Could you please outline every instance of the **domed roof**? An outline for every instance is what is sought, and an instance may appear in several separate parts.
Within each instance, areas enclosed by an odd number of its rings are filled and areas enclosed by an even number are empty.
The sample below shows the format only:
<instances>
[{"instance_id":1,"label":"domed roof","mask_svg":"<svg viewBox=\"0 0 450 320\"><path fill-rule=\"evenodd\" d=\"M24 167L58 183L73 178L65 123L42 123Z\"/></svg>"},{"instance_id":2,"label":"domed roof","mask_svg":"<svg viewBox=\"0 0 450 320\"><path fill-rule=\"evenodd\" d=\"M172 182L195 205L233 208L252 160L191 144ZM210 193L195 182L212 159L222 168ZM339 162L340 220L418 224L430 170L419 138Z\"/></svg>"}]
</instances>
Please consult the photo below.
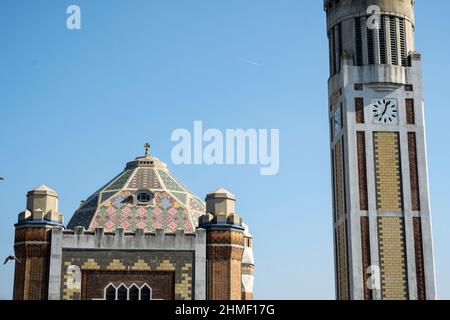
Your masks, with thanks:
<instances>
[{"instance_id":1,"label":"domed roof","mask_svg":"<svg viewBox=\"0 0 450 320\"><path fill-rule=\"evenodd\" d=\"M188 188L175 178L164 163L155 157L150 157L147 150L146 155L128 163L123 171L84 201L74 214L67 226L68 230L80 226L93 230L98 227L103 227L105 232L110 232L122 227L126 232L132 232L138 229L143 229L147 232L152 232L158 229L163 229L170 234L179 229L184 229L186 233L194 233L198 223L198 218L205 213L205 203L192 193Z\"/></svg>"}]
</instances>

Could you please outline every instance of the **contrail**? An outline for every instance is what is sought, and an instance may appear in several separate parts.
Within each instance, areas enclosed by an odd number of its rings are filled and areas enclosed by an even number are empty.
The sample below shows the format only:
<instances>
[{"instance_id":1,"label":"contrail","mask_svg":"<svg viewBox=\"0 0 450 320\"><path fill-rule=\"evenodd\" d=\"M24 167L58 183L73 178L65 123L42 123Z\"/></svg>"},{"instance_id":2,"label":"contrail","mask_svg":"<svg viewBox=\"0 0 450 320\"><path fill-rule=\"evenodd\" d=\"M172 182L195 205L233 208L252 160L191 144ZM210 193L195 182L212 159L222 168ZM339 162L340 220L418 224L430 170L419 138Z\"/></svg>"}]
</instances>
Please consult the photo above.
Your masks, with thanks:
<instances>
[{"instance_id":1,"label":"contrail","mask_svg":"<svg viewBox=\"0 0 450 320\"><path fill-rule=\"evenodd\" d=\"M259 67L262 65L259 63L248 59L240 58L238 59L242 62L243 62L254 65L255 66Z\"/></svg>"}]
</instances>

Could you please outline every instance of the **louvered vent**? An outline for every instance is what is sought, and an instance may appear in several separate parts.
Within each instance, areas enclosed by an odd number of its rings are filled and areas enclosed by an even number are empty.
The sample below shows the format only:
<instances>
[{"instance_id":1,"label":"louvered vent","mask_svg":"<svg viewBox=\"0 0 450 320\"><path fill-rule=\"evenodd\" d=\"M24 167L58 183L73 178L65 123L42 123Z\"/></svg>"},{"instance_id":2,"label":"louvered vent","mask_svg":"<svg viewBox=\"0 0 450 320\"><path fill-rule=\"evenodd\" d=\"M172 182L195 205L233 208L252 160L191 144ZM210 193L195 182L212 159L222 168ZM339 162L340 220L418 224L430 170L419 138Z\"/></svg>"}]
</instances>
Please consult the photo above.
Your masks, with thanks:
<instances>
[{"instance_id":1,"label":"louvered vent","mask_svg":"<svg viewBox=\"0 0 450 320\"><path fill-rule=\"evenodd\" d=\"M335 33L333 28L330 33L331 33L331 43L332 45L330 49L331 53L332 63L332 74L333 76L336 72L336 56L335 51L336 53L335 44Z\"/></svg>"},{"instance_id":2,"label":"louvered vent","mask_svg":"<svg viewBox=\"0 0 450 320\"><path fill-rule=\"evenodd\" d=\"M342 25L341 23L337 25L338 42L337 47L338 45L338 71L340 71L341 67L341 59L343 52L342 32Z\"/></svg>"},{"instance_id":3,"label":"louvered vent","mask_svg":"<svg viewBox=\"0 0 450 320\"><path fill-rule=\"evenodd\" d=\"M380 46L379 44L380 50L380 63L383 64L387 64L386 39L385 16L382 16L380 21L379 38Z\"/></svg>"},{"instance_id":4,"label":"louvered vent","mask_svg":"<svg viewBox=\"0 0 450 320\"><path fill-rule=\"evenodd\" d=\"M394 17L390 17L390 32L391 52L391 57L392 63L393 65L397 65L399 64L398 57L398 46L396 29L396 18Z\"/></svg>"},{"instance_id":5,"label":"louvered vent","mask_svg":"<svg viewBox=\"0 0 450 320\"><path fill-rule=\"evenodd\" d=\"M375 63L374 54L374 44L373 29L367 29L367 39L368 57L368 61L369 65L373 65Z\"/></svg>"},{"instance_id":6,"label":"louvered vent","mask_svg":"<svg viewBox=\"0 0 450 320\"><path fill-rule=\"evenodd\" d=\"M356 48L356 65L358 66L362 66L363 64L362 42L361 22L361 18L355 18L355 28Z\"/></svg>"},{"instance_id":7,"label":"louvered vent","mask_svg":"<svg viewBox=\"0 0 450 320\"><path fill-rule=\"evenodd\" d=\"M401 62L402 66L407 66L407 57L406 40L405 23L405 19L403 18L401 18L399 22L400 34L400 47L401 53L400 51L401 57Z\"/></svg>"}]
</instances>

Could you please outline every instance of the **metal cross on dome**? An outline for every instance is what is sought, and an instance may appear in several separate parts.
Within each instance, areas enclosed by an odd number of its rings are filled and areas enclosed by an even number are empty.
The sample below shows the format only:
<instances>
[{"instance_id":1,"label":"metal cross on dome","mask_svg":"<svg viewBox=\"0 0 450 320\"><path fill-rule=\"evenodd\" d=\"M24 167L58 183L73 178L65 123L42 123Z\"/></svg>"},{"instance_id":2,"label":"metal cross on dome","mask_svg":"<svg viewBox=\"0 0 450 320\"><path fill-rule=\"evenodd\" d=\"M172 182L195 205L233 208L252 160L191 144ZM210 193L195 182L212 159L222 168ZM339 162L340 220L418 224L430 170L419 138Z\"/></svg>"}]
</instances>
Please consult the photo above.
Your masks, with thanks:
<instances>
[{"instance_id":1,"label":"metal cross on dome","mask_svg":"<svg viewBox=\"0 0 450 320\"><path fill-rule=\"evenodd\" d=\"M150 157L149 153L150 145L151 144L147 143L144 145L145 151L145 157L148 158Z\"/></svg>"}]
</instances>

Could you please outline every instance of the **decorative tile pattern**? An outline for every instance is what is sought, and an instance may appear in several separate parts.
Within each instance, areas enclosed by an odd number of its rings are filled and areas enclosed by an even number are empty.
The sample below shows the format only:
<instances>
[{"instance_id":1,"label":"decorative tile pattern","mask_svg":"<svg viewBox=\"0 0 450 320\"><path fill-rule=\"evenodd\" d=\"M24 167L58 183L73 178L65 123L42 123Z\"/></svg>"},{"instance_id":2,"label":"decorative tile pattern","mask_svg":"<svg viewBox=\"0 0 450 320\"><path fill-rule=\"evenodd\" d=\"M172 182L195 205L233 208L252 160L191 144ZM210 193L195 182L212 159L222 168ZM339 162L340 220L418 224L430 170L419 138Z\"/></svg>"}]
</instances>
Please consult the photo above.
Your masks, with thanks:
<instances>
[{"instance_id":1,"label":"decorative tile pattern","mask_svg":"<svg viewBox=\"0 0 450 320\"><path fill-rule=\"evenodd\" d=\"M133 172L133 170L126 170L116 181L109 186L106 190L116 190L121 189L123 188Z\"/></svg>"},{"instance_id":2,"label":"decorative tile pattern","mask_svg":"<svg viewBox=\"0 0 450 320\"><path fill-rule=\"evenodd\" d=\"M187 204L186 203L187 196L186 193L174 192L171 193L183 204Z\"/></svg>"},{"instance_id":3,"label":"decorative tile pattern","mask_svg":"<svg viewBox=\"0 0 450 320\"><path fill-rule=\"evenodd\" d=\"M92 208L86 208L76 211L69 223L68 228L72 229L77 226L81 226L91 230L98 227L104 227L106 232L113 231L120 226L127 232L131 232L139 228L149 232L162 228L167 232L173 232L180 228L184 228L185 232L194 232L200 216L205 213L205 204L194 195L166 169L158 169L151 167L139 167L134 169L127 169L118 175L106 185L88 199ZM141 189L148 189L154 196L153 201L144 206L136 203L134 194Z\"/></svg>"},{"instance_id":4,"label":"decorative tile pattern","mask_svg":"<svg viewBox=\"0 0 450 320\"><path fill-rule=\"evenodd\" d=\"M167 171L167 174L181 187L184 191L192 194L193 192L180 181L169 171Z\"/></svg>"},{"instance_id":5,"label":"decorative tile pattern","mask_svg":"<svg viewBox=\"0 0 450 320\"><path fill-rule=\"evenodd\" d=\"M377 199L377 207L379 211L390 212L401 212L403 208L402 201L401 176L400 163L399 136L397 132L376 132L373 134L374 140L375 167Z\"/></svg>"},{"instance_id":6,"label":"decorative tile pattern","mask_svg":"<svg viewBox=\"0 0 450 320\"><path fill-rule=\"evenodd\" d=\"M385 300L404 300L408 299L406 264L405 249L404 226L403 218L395 217L378 217L379 246L380 265L381 275L382 297Z\"/></svg>"},{"instance_id":7,"label":"decorative tile pattern","mask_svg":"<svg viewBox=\"0 0 450 320\"><path fill-rule=\"evenodd\" d=\"M173 179L169 175L166 171L160 169L158 172L165 186L168 190L180 191L181 192L185 191L184 189L180 187L178 183Z\"/></svg>"},{"instance_id":8,"label":"decorative tile pattern","mask_svg":"<svg viewBox=\"0 0 450 320\"><path fill-rule=\"evenodd\" d=\"M205 204L199 199L195 197L191 197L189 201L189 207L190 209L202 212L204 212L206 211Z\"/></svg>"},{"instance_id":9,"label":"decorative tile pattern","mask_svg":"<svg viewBox=\"0 0 450 320\"><path fill-rule=\"evenodd\" d=\"M68 229L73 229L78 226L81 226L87 229L95 214L96 210L95 207L94 209L77 211L72 218L67 226Z\"/></svg>"},{"instance_id":10,"label":"decorative tile pattern","mask_svg":"<svg viewBox=\"0 0 450 320\"><path fill-rule=\"evenodd\" d=\"M82 209L94 208L97 207L98 201L98 195L94 196L92 196L87 200L86 200L80 208L79 210Z\"/></svg>"},{"instance_id":11,"label":"decorative tile pattern","mask_svg":"<svg viewBox=\"0 0 450 320\"><path fill-rule=\"evenodd\" d=\"M101 196L101 203L102 203L107 200L115 194L117 193L115 192L103 192Z\"/></svg>"},{"instance_id":12,"label":"decorative tile pattern","mask_svg":"<svg viewBox=\"0 0 450 320\"><path fill-rule=\"evenodd\" d=\"M183 229L188 233L195 231L189 217L189 212L174 198L165 192L155 192L155 206L134 206L130 204L126 204L118 208L114 206L114 198L108 203L108 207L104 205L100 208L95 217L93 226L104 226L106 232L112 232L118 227L123 228L125 232L130 232L136 229L143 229L147 232L152 232L158 229L163 229L167 232L173 233L178 229ZM130 192L123 192L116 197L122 196L126 198Z\"/></svg>"},{"instance_id":13,"label":"decorative tile pattern","mask_svg":"<svg viewBox=\"0 0 450 320\"><path fill-rule=\"evenodd\" d=\"M162 187L157 177L154 169L150 168L141 168L136 171L136 172L128 185L128 188L137 189L162 189Z\"/></svg>"}]
</instances>

